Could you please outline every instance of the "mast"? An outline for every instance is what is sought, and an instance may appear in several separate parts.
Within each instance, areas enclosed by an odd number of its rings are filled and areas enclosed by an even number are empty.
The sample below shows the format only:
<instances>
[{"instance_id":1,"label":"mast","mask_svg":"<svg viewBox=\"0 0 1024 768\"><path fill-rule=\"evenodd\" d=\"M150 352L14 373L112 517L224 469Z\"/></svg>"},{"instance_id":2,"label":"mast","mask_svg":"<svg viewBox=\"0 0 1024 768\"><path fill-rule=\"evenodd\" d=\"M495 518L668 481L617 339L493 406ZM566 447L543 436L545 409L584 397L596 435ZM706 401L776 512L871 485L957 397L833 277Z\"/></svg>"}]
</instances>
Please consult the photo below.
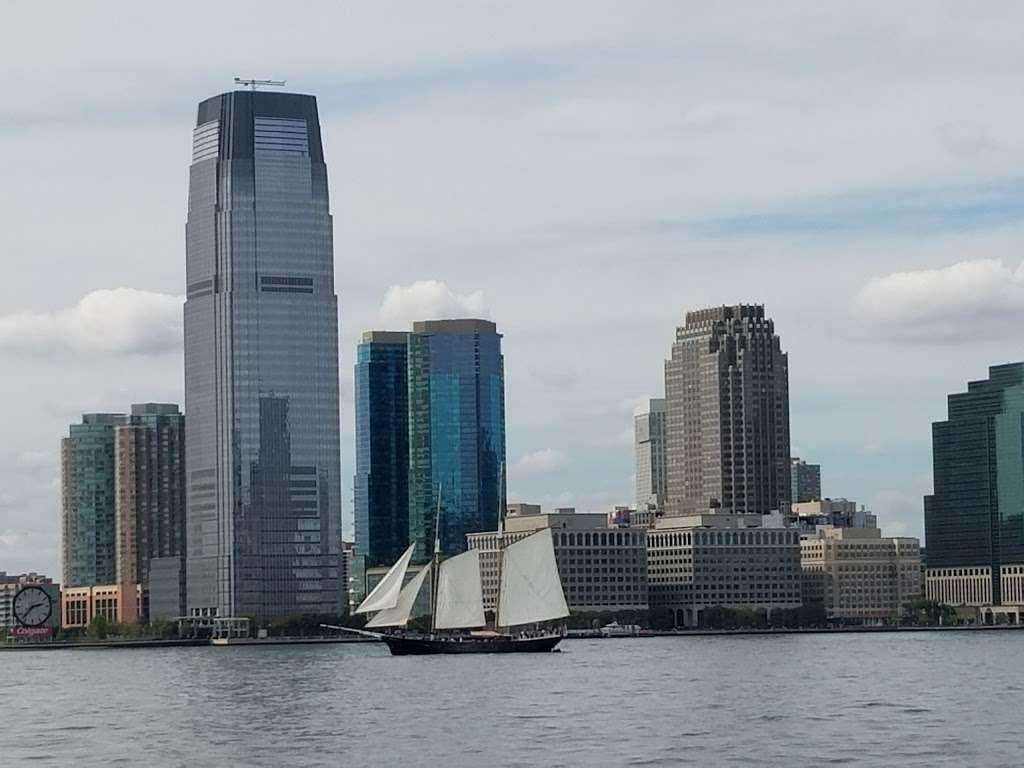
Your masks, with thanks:
<instances>
[{"instance_id":1,"label":"mast","mask_svg":"<svg viewBox=\"0 0 1024 768\"><path fill-rule=\"evenodd\" d=\"M498 548L497 553L497 578L498 592L495 603L495 631L499 631L500 625L500 619L499 612L500 608L502 564L504 545L504 526L507 510L506 505L505 482L505 463L503 460L500 465L500 471L498 487L498 507L499 511L497 533Z\"/></svg>"},{"instance_id":2,"label":"mast","mask_svg":"<svg viewBox=\"0 0 1024 768\"><path fill-rule=\"evenodd\" d=\"M430 634L433 635L435 631L437 598L437 592L439 584L439 560L441 547L440 528L442 491L443 485L439 482L437 510L435 518L435 538L432 559L432 567L430 601Z\"/></svg>"}]
</instances>

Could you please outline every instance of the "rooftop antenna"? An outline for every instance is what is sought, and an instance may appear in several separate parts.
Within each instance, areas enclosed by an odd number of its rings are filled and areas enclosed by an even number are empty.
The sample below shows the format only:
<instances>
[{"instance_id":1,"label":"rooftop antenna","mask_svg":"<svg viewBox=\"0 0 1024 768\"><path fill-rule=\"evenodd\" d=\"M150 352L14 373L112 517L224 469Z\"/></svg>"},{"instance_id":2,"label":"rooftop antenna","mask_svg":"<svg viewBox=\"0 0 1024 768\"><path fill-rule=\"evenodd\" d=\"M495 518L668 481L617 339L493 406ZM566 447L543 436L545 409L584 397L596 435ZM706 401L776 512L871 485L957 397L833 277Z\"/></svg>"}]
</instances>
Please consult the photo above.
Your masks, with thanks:
<instances>
[{"instance_id":1,"label":"rooftop antenna","mask_svg":"<svg viewBox=\"0 0 1024 768\"><path fill-rule=\"evenodd\" d=\"M234 82L238 85L249 87L254 92L259 86L274 86L281 87L287 84L285 80L254 79L250 79L235 77Z\"/></svg>"}]
</instances>

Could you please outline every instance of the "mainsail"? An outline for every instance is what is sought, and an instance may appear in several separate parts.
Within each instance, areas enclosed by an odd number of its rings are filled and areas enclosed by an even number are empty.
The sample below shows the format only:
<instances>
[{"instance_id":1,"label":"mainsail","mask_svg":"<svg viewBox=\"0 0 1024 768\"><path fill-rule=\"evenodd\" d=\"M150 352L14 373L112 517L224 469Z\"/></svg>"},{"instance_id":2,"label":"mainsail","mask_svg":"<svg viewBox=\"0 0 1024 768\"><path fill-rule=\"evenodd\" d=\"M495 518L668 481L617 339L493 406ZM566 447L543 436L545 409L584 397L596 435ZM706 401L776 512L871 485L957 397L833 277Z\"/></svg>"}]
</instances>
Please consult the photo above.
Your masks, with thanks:
<instances>
[{"instance_id":1,"label":"mainsail","mask_svg":"<svg viewBox=\"0 0 1024 768\"><path fill-rule=\"evenodd\" d=\"M442 562L439 568L434 625L436 629L454 629L483 627L486 623L483 605L479 556L479 550L470 550Z\"/></svg>"},{"instance_id":2,"label":"mainsail","mask_svg":"<svg viewBox=\"0 0 1024 768\"><path fill-rule=\"evenodd\" d=\"M431 568L430 564L426 564L400 592L397 602L393 607L382 610L365 625L369 628L400 626L405 626L408 622L418 594Z\"/></svg>"},{"instance_id":3,"label":"mainsail","mask_svg":"<svg viewBox=\"0 0 1024 768\"><path fill-rule=\"evenodd\" d=\"M354 612L358 614L384 610L394 608L398 602L400 593L405 580L406 572L413 553L414 545L411 545L364 600Z\"/></svg>"},{"instance_id":4,"label":"mainsail","mask_svg":"<svg viewBox=\"0 0 1024 768\"><path fill-rule=\"evenodd\" d=\"M552 531L549 527L507 546L502 553L502 567L498 611L498 626L514 626L563 618L569 615L554 555Z\"/></svg>"}]
</instances>

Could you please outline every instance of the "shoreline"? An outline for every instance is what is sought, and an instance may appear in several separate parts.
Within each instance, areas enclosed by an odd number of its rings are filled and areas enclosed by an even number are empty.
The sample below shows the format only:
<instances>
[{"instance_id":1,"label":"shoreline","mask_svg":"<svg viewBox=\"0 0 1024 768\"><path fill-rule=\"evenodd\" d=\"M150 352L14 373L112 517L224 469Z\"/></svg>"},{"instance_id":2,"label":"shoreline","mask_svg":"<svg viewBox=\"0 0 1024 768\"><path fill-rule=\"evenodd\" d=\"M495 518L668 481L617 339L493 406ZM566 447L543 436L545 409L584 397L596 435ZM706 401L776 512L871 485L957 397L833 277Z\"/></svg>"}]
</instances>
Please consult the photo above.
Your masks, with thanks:
<instances>
[{"instance_id":1,"label":"shoreline","mask_svg":"<svg viewBox=\"0 0 1024 768\"><path fill-rule=\"evenodd\" d=\"M0 645L0 651L115 650L129 650L186 647L256 647L307 645L324 645L379 642L371 637L339 636L248 638L216 639L126 640L4 644ZM729 630L717 629L645 630L636 635L603 636L599 631L579 631L565 636L564 640L607 640L660 637L769 636L839 634L867 634L992 631L1024 630L1024 625L983 625L979 626L907 626L808 628L752 628Z\"/></svg>"}]
</instances>

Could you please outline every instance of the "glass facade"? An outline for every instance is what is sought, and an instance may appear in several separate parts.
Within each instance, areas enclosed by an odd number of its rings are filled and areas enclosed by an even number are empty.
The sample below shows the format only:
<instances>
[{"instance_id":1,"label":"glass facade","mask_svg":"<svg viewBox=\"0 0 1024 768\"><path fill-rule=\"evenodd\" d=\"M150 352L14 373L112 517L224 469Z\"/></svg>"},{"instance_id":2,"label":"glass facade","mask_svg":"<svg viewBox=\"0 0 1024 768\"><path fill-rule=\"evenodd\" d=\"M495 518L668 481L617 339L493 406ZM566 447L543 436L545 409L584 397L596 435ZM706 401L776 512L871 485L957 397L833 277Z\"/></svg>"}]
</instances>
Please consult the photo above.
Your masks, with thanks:
<instances>
[{"instance_id":1,"label":"glass facade","mask_svg":"<svg viewBox=\"0 0 1024 768\"><path fill-rule=\"evenodd\" d=\"M187 485L187 608L191 614L272 616L296 612L337 612L341 609L340 558L340 444L337 335L337 298L334 291L332 223L316 102L313 96L255 91L226 93L200 102L193 139L186 234L185 374Z\"/></svg>"},{"instance_id":2,"label":"glass facade","mask_svg":"<svg viewBox=\"0 0 1024 768\"><path fill-rule=\"evenodd\" d=\"M62 581L64 587L89 586L114 583L117 571L116 549L115 478L115 429L128 422L125 414L83 414L82 423L70 425L69 437L62 439Z\"/></svg>"},{"instance_id":3,"label":"glass facade","mask_svg":"<svg viewBox=\"0 0 1024 768\"><path fill-rule=\"evenodd\" d=\"M407 333L371 331L365 334L358 348L355 369L355 399L356 471L354 481L355 534L356 552L371 566L391 566L409 544L409 479Z\"/></svg>"},{"instance_id":4,"label":"glass facade","mask_svg":"<svg viewBox=\"0 0 1024 768\"><path fill-rule=\"evenodd\" d=\"M933 424L933 451L934 493L924 499L928 568L991 567L993 604L1001 603L1001 565L1024 562L1024 362L990 367L988 380L969 383L967 392L954 394L948 398L948 420Z\"/></svg>"},{"instance_id":5,"label":"glass facade","mask_svg":"<svg viewBox=\"0 0 1024 768\"><path fill-rule=\"evenodd\" d=\"M424 561L432 551L439 487L442 511L441 544L446 555L466 550L466 533L496 530L502 490L500 476L505 457L504 378L501 339L493 323L480 320L440 320L415 323L408 345L409 447L409 538L416 544L415 557Z\"/></svg>"}]
</instances>

